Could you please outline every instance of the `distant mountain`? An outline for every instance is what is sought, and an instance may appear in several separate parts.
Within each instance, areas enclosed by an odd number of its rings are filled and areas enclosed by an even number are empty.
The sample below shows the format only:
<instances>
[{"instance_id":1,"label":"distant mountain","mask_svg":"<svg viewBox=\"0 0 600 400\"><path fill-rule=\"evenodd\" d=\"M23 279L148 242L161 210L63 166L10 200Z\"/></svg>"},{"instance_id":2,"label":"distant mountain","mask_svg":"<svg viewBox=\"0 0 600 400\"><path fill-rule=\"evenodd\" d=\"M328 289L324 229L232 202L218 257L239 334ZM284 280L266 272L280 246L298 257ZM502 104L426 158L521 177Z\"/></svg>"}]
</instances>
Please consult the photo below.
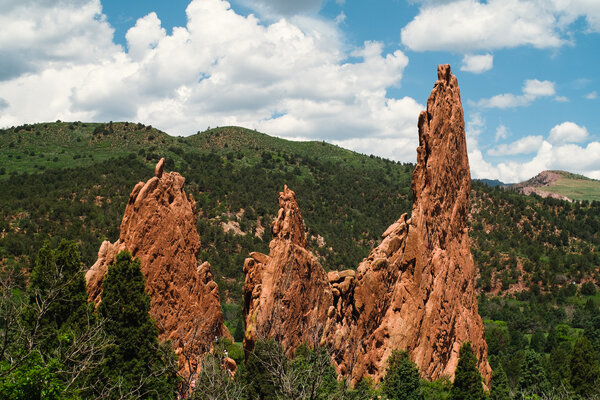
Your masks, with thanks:
<instances>
[{"instance_id":1,"label":"distant mountain","mask_svg":"<svg viewBox=\"0 0 600 400\"><path fill-rule=\"evenodd\" d=\"M574 201L572 200L580 201L584 200L591 201L600 201L600 181L588 178L584 176L563 171L557 170L547 170L528 180L511 186L515 190L520 193L528 195L535 194L545 198L549 197L563 200Z\"/></svg>"},{"instance_id":2,"label":"distant mountain","mask_svg":"<svg viewBox=\"0 0 600 400\"><path fill-rule=\"evenodd\" d=\"M506 186L507 184L499 180L495 179L494 180L490 179L474 179L474 181L477 181L482 183L488 186L493 187Z\"/></svg>"}]
</instances>

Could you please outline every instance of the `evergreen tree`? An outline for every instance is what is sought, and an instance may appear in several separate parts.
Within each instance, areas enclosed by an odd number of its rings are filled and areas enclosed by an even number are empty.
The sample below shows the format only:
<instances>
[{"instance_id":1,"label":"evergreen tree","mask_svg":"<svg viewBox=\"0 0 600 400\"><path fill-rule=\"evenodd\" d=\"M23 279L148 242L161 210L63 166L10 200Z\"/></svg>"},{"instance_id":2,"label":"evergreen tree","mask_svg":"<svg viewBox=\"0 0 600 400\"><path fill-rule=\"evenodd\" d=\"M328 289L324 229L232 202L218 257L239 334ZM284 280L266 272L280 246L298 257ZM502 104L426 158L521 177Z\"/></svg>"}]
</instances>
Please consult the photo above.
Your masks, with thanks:
<instances>
[{"instance_id":1,"label":"evergreen tree","mask_svg":"<svg viewBox=\"0 0 600 400\"><path fill-rule=\"evenodd\" d=\"M598 387L600 384L600 367L592 345L588 339L584 336L577 339L574 344L569 363L570 371L570 384L576 394L583 396L589 396L598 393Z\"/></svg>"},{"instance_id":2,"label":"evergreen tree","mask_svg":"<svg viewBox=\"0 0 600 400\"><path fill-rule=\"evenodd\" d=\"M539 394L549 391L549 386L545 372L542 366L539 354L532 350L526 350L524 355L525 355L521 371L519 382L519 390L525 393L535 393Z\"/></svg>"},{"instance_id":3,"label":"evergreen tree","mask_svg":"<svg viewBox=\"0 0 600 400\"><path fill-rule=\"evenodd\" d=\"M423 395L420 384L420 376L417 366L410 360L408 352L404 351L393 350L387 361L388 365L385 376L383 380L382 391L390 400L402 399L409 400L423 400Z\"/></svg>"},{"instance_id":4,"label":"evergreen tree","mask_svg":"<svg viewBox=\"0 0 600 400\"><path fill-rule=\"evenodd\" d=\"M56 249L52 249L48 242L41 248L32 271L28 290L31 307L27 314L32 331L32 338L42 346L41 350L44 351L56 348L59 335L78 333L87 325L88 318L91 314L91 309L87 301L87 291L79 253L75 243L63 240Z\"/></svg>"},{"instance_id":5,"label":"evergreen tree","mask_svg":"<svg viewBox=\"0 0 600 400\"><path fill-rule=\"evenodd\" d=\"M477 359L472 349L470 342L466 342L461 346L459 359L455 375L455 379L450 394L450 400L481 400L485 399L485 394L483 388L481 375L477 367Z\"/></svg>"},{"instance_id":6,"label":"evergreen tree","mask_svg":"<svg viewBox=\"0 0 600 400\"><path fill-rule=\"evenodd\" d=\"M500 364L494 369L492 378L490 396L490 400L510 400L510 390L507 376L504 370Z\"/></svg>"},{"instance_id":7,"label":"evergreen tree","mask_svg":"<svg viewBox=\"0 0 600 400\"><path fill-rule=\"evenodd\" d=\"M568 387L570 374L569 363L571 350L569 344L565 342L556 348L552 350L547 361L546 372L550 385L555 388L564 387Z\"/></svg>"},{"instance_id":8,"label":"evergreen tree","mask_svg":"<svg viewBox=\"0 0 600 400\"><path fill-rule=\"evenodd\" d=\"M545 335L543 330L539 329L537 329L533 334L530 341L530 348L538 353L542 353L544 349L545 339Z\"/></svg>"},{"instance_id":9,"label":"evergreen tree","mask_svg":"<svg viewBox=\"0 0 600 400\"><path fill-rule=\"evenodd\" d=\"M150 297L145 290L145 280L139 259L132 260L131 255L127 250L117 254L115 263L109 266L108 272L103 282L102 301L98 310L99 314L108 320L105 329L115 344L108 350L102 370L103 376L109 380L109 388L112 384L111 398L118 398L121 393L130 393L147 399L172 398L176 392L177 380L173 352L168 345L158 345L158 330L155 323L149 314L150 306Z\"/></svg>"}]
</instances>

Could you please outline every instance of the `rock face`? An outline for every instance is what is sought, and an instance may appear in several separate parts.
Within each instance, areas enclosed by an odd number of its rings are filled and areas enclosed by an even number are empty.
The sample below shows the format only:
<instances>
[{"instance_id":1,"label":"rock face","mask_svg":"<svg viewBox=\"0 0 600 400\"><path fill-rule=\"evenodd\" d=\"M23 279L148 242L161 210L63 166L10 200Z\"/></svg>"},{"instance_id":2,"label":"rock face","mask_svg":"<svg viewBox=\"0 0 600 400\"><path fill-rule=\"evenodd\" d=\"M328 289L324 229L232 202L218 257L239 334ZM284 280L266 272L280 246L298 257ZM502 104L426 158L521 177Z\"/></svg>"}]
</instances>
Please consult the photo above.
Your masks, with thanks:
<instances>
[{"instance_id":1,"label":"rock face","mask_svg":"<svg viewBox=\"0 0 600 400\"><path fill-rule=\"evenodd\" d=\"M407 349L425 378L435 379L445 375L453 377L462 343L470 340L479 362L478 367L487 383L491 377L483 326L478 310L474 287L474 265L471 257L467 221L469 208L470 176L464 128L464 120L458 84L448 65L439 65L438 79L418 122L419 134L418 161L412 182L414 200L411 219L405 213L382 234L383 240L358 267L357 271L331 271L324 282L323 271L306 248L303 223L292 192L287 189L280 195L280 213L273 225L274 238L268 256L255 254L245 262L246 283L245 287L246 349L250 349L256 337L273 337L282 341L288 354L301 342L314 337L315 328L326 322L320 343L328 348L339 373L349 377L354 383L367 374L378 380L385 376L386 361L393 349Z\"/></svg>"},{"instance_id":2,"label":"rock face","mask_svg":"<svg viewBox=\"0 0 600 400\"><path fill-rule=\"evenodd\" d=\"M146 287L151 297L151 315L157 322L161 340L171 339L180 362L180 368L185 369L195 366L199 359L211 346L216 336L230 335L223 323L217 284L213 281L208 262L198 265L196 256L200 248L200 242L196 227L195 202L191 195L187 197L183 187L185 179L176 172L163 173L164 159L160 160L155 169L155 176L146 182L139 182L131 193L120 228L120 239L114 243L106 241L101 245L96 262L86 274L86 279L90 300L100 301L102 281L110 263L121 250L128 249L134 257L139 257L146 280Z\"/></svg>"},{"instance_id":3,"label":"rock face","mask_svg":"<svg viewBox=\"0 0 600 400\"><path fill-rule=\"evenodd\" d=\"M245 282L244 289L244 315L246 328L244 342L244 347L247 352L253 350L255 341L259 338L275 338L281 342L285 351L291 355L296 347L304 342L313 345L319 343L327 318L327 311L332 302L332 295L325 272L314 255L308 250L303 221L294 192L285 186L284 191L279 194L279 213L271 227L274 239L271 241L269 255L258 253L251 253L244 263Z\"/></svg>"},{"instance_id":4,"label":"rock face","mask_svg":"<svg viewBox=\"0 0 600 400\"><path fill-rule=\"evenodd\" d=\"M368 374L378 379L385 375L386 361L393 349L407 349L424 377L435 379L444 375L452 377L456 368L461 344L470 340L479 362L478 367L487 383L491 377L491 370L487 361L487 348L474 290L474 266L471 255L467 221L469 208L470 176L464 128L464 120L457 78L451 74L450 65L439 65L438 79L428 100L426 111L421 112L418 122L419 134L419 146L417 150L417 166L413 174L412 187L414 199L411 219L404 214L383 233L383 242L358 266L353 293L333 299L337 312L328 322L325 341L333 350L333 355L340 372L356 379Z\"/></svg>"}]
</instances>

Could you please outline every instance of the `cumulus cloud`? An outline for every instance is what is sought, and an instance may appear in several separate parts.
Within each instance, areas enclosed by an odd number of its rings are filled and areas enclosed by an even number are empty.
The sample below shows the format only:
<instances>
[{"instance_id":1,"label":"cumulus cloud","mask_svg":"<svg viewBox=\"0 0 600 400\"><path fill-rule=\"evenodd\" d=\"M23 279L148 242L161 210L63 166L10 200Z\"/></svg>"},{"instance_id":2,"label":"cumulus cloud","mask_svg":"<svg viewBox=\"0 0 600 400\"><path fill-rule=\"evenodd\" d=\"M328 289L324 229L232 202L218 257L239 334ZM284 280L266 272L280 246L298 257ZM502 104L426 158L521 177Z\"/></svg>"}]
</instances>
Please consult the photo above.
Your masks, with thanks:
<instances>
[{"instance_id":1,"label":"cumulus cloud","mask_svg":"<svg viewBox=\"0 0 600 400\"><path fill-rule=\"evenodd\" d=\"M127 50L112 44L112 30L99 11L97 0L84 3L64 3L61 10L66 20L86 7L91 10L78 26L90 26L96 37L85 33L73 38L57 38L56 48L72 40L82 41L82 48L89 48L89 56L60 61L48 56L49 61L38 70L0 83L0 91L8 104L0 116L0 126L47 120L132 120L150 124L175 135L187 135L210 126L238 125L289 138L324 139L361 151L370 152L369 141L386 156L405 161L414 161L417 139L417 113L425 107L409 97L391 98L386 95L388 87L399 87L408 59L402 51L384 52L382 42L368 42L349 52L340 37L334 20L329 22L303 15L266 22L254 15L242 16L231 9L229 3L219 0L193 0L186 9L187 24L167 34L157 14L151 13L140 19L126 32ZM36 9L34 4L28 19L22 19L24 24L37 26L46 8ZM33 47L42 48L46 37L38 32L29 40Z\"/></svg>"},{"instance_id":2,"label":"cumulus cloud","mask_svg":"<svg viewBox=\"0 0 600 400\"><path fill-rule=\"evenodd\" d=\"M492 69L493 65L493 54L485 54L483 55L464 55L462 63L460 70L475 73L482 73Z\"/></svg>"},{"instance_id":3,"label":"cumulus cloud","mask_svg":"<svg viewBox=\"0 0 600 400\"><path fill-rule=\"evenodd\" d=\"M518 155L519 154L530 154L538 151L543 142L543 136L527 136L509 144L504 144L500 145L493 149L488 150L486 154L493 156Z\"/></svg>"},{"instance_id":4,"label":"cumulus cloud","mask_svg":"<svg viewBox=\"0 0 600 400\"><path fill-rule=\"evenodd\" d=\"M122 49L112 42L113 30L102 14L99 0L40 1L26 0L7 0L2 2L2 11L0 18L0 81L18 77L26 73L34 73L67 63L89 63L100 62L112 56Z\"/></svg>"},{"instance_id":5,"label":"cumulus cloud","mask_svg":"<svg viewBox=\"0 0 600 400\"><path fill-rule=\"evenodd\" d=\"M553 96L555 93L555 83L547 80L543 81L533 79L531 80L526 80L522 89L522 94L518 95L508 93L504 94L496 95L490 98L482 99L476 103L477 106L485 108L510 108L529 105L533 101L540 97L544 97Z\"/></svg>"},{"instance_id":6,"label":"cumulus cloud","mask_svg":"<svg viewBox=\"0 0 600 400\"><path fill-rule=\"evenodd\" d=\"M554 144L574 143L578 143L583 142L588 139L588 132L586 127L577 125L578 124L568 121L561 124L555 126L551 129L549 137L549 141Z\"/></svg>"},{"instance_id":7,"label":"cumulus cloud","mask_svg":"<svg viewBox=\"0 0 600 400\"><path fill-rule=\"evenodd\" d=\"M595 91L593 91L589 93L584 97L587 98L585 99L592 100L597 98L597 92Z\"/></svg>"},{"instance_id":8,"label":"cumulus cloud","mask_svg":"<svg viewBox=\"0 0 600 400\"><path fill-rule=\"evenodd\" d=\"M586 145L573 144L560 140L565 132L578 131L577 139L582 142L587 136L587 129L584 136L579 129L572 127L583 128L571 122L566 122L557 125L549 131L548 139L538 136L529 136L510 144L501 145L494 149L486 152L490 155L520 155L528 153L536 153L532 158L521 161L505 161L497 163L490 162L485 159L480 148L476 146L469 148L469 159L473 178L481 178L498 179L506 183L514 183L526 180L544 170L555 169L577 173L600 180L600 142L594 140ZM567 140L573 142L572 138Z\"/></svg>"},{"instance_id":9,"label":"cumulus cloud","mask_svg":"<svg viewBox=\"0 0 600 400\"><path fill-rule=\"evenodd\" d=\"M423 1L418 15L401 30L402 42L411 49L416 51L439 50L447 50L465 52L509 48L526 45L538 48L557 48L571 41L566 29L580 17L584 18L590 31L600 32L600 2L588 0L573 0L569 1L557 0L458 0L456 1Z\"/></svg>"}]
</instances>

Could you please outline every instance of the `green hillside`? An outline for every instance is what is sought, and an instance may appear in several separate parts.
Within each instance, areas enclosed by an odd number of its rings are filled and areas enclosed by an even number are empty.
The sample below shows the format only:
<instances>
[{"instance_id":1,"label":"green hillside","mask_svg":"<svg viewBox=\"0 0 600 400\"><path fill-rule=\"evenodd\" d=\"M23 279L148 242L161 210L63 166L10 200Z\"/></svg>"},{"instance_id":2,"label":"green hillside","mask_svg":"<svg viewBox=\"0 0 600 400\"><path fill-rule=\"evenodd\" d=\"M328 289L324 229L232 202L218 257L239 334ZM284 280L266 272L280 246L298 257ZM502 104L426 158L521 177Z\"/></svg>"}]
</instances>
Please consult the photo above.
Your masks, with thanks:
<instances>
[{"instance_id":1,"label":"green hillside","mask_svg":"<svg viewBox=\"0 0 600 400\"><path fill-rule=\"evenodd\" d=\"M542 172L536 176L524 182L509 186L521 193L529 194L533 193L543 197L548 197L565 198L577 201L600 201L600 181L580 175L558 170L550 170Z\"/></svg>"},{"instance_id":2,"label":"green hillside","mask_svg":"<svg viewBox=\"0 0 600 400\"><path fill-rule=\"evenodd\" d=\"M404 212L411 212L410 186L414 165L366 156L322 142L292 142L239 127L215 128L186 138L173 137L145 125L124 122L103 124L58 122L29 125L0 131L0 276L17 275L16 271L30 271L35 256L46 241L55 248L62 238L76 241L86 266L93 263L102 240L116 241L128 196L137 182L151 178L155 162L165 156L167 170L179 171L186 179L186 190L197 200L201 251L198 259L209 261L219 287L226 323L238 342L242 334L241 310L242 264L250 251L267 252L271 236L269 227L277 211L277 196L285 183L296 192L308 232L309 243L326 270L356 267L379 241L381 233ZM590 337L600 337L599 297L595 283L600 282L600 201L568 201L524 195L473 181L471 200L471 246L476 268L476 282L493 368L502 365L513 391L517 388L526 351L535 350L544 359L544 368L553 373L551 361L561 363L556 352L565 356L584 331ZM567 175L568 182L578 182L582 187L593 181ZM551 384L560 386L562 377L555 374ZM600 355L600 341L593 343Z\"/></svg>"}]
</instances>

